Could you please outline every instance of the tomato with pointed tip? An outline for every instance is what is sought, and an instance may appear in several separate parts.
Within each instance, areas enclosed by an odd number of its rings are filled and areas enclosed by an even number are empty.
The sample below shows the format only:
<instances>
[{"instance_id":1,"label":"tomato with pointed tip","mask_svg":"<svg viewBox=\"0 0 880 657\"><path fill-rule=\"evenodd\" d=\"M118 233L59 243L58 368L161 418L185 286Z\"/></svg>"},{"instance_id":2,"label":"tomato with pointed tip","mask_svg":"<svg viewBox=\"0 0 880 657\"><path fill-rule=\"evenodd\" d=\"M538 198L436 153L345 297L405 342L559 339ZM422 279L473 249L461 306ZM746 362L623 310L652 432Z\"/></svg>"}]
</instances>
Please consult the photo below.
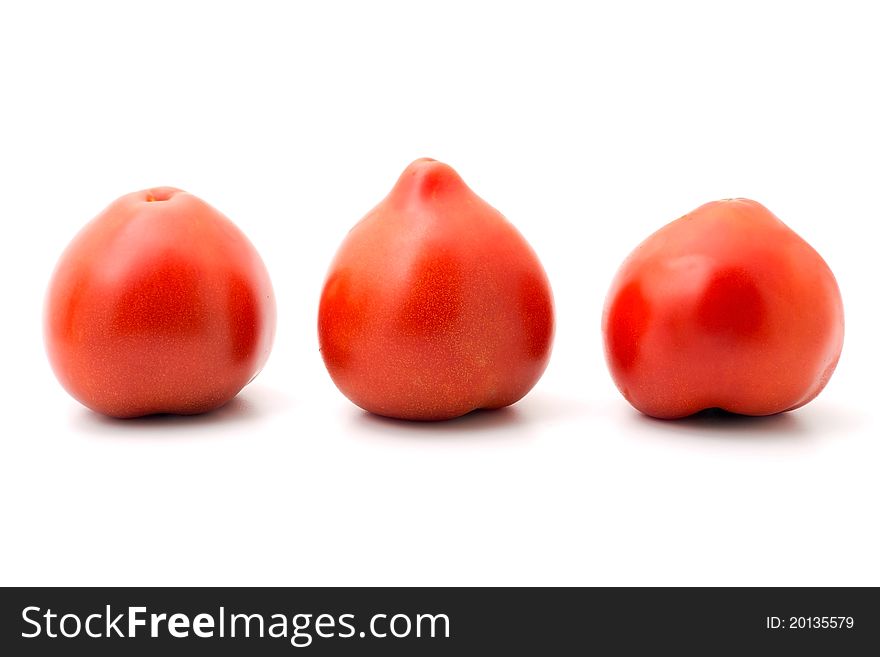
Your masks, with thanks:
<instances>
[{"instance_id":1,"label":"tomato with pointed tip","mask_svg":"<svg viewBox=\"0 0 880 657\"><path fill-rule=\"evenodd\" d=\"M112 417L127 418L162 413L188 415L206 412L226 404L259 372L269 355L275 330L276 308L269 276L259 254L241 231L224 215L197 197L169 186L132 193L117 199L78 233L61 257L51 279L44 312L44 336L49 359L60 382L71 395L92 410Z\"/></svg>"},{"instance_id":2,"label":"tomato with pointed tip","mask_svg":"<svg viewBox=\"0 0 880 657\"><path fill-rule=\"evenodd\" d=\"M705 409L718 408L737 414L764 416L796 409L816 397L831 377L841 353L844 331L843 307L836 279L819 253L762 205L746 198L711 202L660 229L639 245L621 266L608 293L603 320L605 351L612 377L625 398L637 409L650 416L669 419L684 417Z\"/></svg>"},{"instance_id":3,"label":"tomato with pointed tip","mask_svg":"<svg viewBox=\"0 0 880 657\"><path fill-rule=\"evenodd\" d=\"M534 251L510 222L473 192L450 166L427 158L415 161L405 170L390 193L349 232L330 266L320 301L318 328L322 357L335 384L352 402L375 414L410 420L440 420L458 417L476 409L497 409L517 402L536 384L548 363L554 329L553 303L548 279Z\"/></svg>"}]
</instances>

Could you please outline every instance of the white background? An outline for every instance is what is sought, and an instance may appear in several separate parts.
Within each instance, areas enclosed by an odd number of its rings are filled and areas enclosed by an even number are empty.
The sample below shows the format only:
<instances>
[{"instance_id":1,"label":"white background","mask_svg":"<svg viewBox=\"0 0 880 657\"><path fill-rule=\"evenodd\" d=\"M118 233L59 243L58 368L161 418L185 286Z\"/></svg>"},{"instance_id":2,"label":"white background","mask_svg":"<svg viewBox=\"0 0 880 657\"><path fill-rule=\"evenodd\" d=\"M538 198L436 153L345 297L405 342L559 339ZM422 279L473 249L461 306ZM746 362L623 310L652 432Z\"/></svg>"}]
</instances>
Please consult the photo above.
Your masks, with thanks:
<instances>
[{"instance_id":1,"label":"white background","mask_svg":"<svg viewBox=\"0 0 880 657\"><path fill-rule=\"evenodd\" d=\"M868 2L535 3L443 2L5 2L0 9L0 145L3 423L0 462L0 582L7 584L224 585L459 584L636 585L880 585L877 299L877 244L880 125L878 24ZM478 193L515 223L537 250L554 286L559 330L549 370L530 395L509 409L439 424L409 424L370 417L340 396L323 368L316 341L317 304L326 267L348 228L385 195L405 166L420 155L447 161ZM639 415L619 396L604 365L599 324L605 292L620 261L647 234L704 202L733 195L759 199L821 252L837 275L847 312L847 336L840 367L822 396L794 414L754 420L658 422ZM205 417L110 421L79 407L56 383L41 346L41 304L53 264L76 231L118 195L156 185L179 185L231 216L260 250L273 278L280 312L275 350L261 376L227 407Z\"/></svg>"}]
</instances>

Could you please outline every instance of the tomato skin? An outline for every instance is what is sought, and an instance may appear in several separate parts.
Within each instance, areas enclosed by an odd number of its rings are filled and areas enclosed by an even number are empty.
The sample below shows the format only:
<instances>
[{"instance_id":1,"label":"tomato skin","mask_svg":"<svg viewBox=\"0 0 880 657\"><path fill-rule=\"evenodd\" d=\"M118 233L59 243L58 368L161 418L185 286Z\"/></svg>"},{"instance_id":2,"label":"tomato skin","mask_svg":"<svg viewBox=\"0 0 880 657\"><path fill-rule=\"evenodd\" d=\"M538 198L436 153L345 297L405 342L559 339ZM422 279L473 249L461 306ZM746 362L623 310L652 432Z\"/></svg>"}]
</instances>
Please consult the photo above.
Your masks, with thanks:
<instances>
[{"instance_id":1,"label":"tomato skin","mask_svg":"<svg viewBox=\"0 0 880 657\"><path fill-rule=\"evenodd\" d=\"M252 244L230 220L199 198L175 188L161 187L129 194L119 198L80 231L62 254L50 282L44 310L44 336L49 360L61 384L73 397L92 410L113 417L128 418L160 413L188 415L210 411L228 402L259 372L268 357L274 336L276 313L274 297L267 270Z\"/></svg>"},{"instance_id":2,"label":"tomato skin","mask_svg":"<svg viewBox=\"0 0 880 657\"><path fill-rule=\"evenodd\" d=\"M548 364L554 329L554 311L549 282L536 254L512 224L470 190L452 168L435 160L421 159L410 164L387 197L349 232L330 266L319 306L318 330L322 356L335 385L355 404L375 414L410 420L443 420L463 415L473 410L501 408L519 400L534 386Z\"/></svg>"},{"instance_id":3,"label":"tomato skin","mask_svg":"<svg viewBox=\"0 0 880 657\"><path fill-rule=\"evenodd\" d=\"M603 334L607 361L614 381L625 397L639 411L658 418L680 418L708 408L719 408L738 414L761 416L793 410L812 400L825 387L840 357L844 332L843 306L837 283L830 269L816 251L761 204L747 199L731 199L709 203L658 230L635 249L619 269L607 297L603 317Z\"/></svg>"}]
</instances>

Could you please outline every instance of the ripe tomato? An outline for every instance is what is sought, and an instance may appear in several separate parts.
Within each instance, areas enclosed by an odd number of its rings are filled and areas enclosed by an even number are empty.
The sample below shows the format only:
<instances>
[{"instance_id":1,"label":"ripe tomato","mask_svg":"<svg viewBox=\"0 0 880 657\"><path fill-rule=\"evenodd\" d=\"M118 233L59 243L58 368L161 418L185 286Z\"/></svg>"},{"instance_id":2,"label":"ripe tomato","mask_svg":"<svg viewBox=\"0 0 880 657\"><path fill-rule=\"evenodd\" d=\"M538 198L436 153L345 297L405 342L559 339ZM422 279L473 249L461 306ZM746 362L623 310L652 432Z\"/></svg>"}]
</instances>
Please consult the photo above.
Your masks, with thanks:
<instances>
[{"instance_id":1,"label":"ripe tomato","mask_svg":"<svg viewBox=\"0 0 880 657\"><path fill-rule=\"evenodd\" d=\"M91 409L109 416L132 417L158 413L193 414L212 410L228 402L260 371L268 356L275 331L275 302L268 274L255 248L230 220L197 197L177 189L165 187L127 194L114 202L81 230L64 252L51 279L45 308L45 340L49 359L60 382L71 395Z\"/></svg>"},{"instance_id":2,"label":"ripe tomato","mask_svg":"<svg viewBox=\"0 0 880 657\"><path fill-rule=\"evenodd\" d=\"M747 415L769 415L798 408L813 399L825 387L839 359L844 333L843 308L837 283L830 269L816 251L758 202L745 199L731 199L706 204L649 236L623 263L608 293L603 320L605 350L612 377L628 402L644 413L659 418L680 418L710 407Z\"/></svg>"},{"instance_id":3,"label":"ripe tomato","mask_svg":"<svg viewBox=\"0 0 880 657\"><path fill-rule=\"evenodd\" d=\"M408 166L388 196L349 232L331 265L321 297L318 326L322 357L334 382L351 401L372 413L404 419L433 420L453 418L481 408L492 409L514 404L532 388L545 370L549 357L554 327L552 298L548 280L532 248L502 215L473 193L451 167L430 159L420 159Z\"/></svg>"}]
</instances>

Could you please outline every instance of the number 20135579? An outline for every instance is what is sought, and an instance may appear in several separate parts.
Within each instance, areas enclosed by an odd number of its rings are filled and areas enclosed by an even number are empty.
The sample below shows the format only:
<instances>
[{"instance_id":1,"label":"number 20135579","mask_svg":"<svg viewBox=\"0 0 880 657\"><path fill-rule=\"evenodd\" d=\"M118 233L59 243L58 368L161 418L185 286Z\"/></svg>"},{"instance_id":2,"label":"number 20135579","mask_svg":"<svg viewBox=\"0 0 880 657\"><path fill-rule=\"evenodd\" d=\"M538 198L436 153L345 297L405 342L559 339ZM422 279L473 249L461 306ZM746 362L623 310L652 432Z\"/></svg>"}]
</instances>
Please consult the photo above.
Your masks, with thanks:
<instances>
[{"instance_id":1,"label":"number 20135579","mask_svg":"<svg viewBox=\"0 0 880 657\"><path fill-rule=\"evenodd\" d=\"M849 616L794 616L788 617L768 616L765 620L766 629L853 629L854 625L854 618Z\"/></svg>"}]
</instances>

